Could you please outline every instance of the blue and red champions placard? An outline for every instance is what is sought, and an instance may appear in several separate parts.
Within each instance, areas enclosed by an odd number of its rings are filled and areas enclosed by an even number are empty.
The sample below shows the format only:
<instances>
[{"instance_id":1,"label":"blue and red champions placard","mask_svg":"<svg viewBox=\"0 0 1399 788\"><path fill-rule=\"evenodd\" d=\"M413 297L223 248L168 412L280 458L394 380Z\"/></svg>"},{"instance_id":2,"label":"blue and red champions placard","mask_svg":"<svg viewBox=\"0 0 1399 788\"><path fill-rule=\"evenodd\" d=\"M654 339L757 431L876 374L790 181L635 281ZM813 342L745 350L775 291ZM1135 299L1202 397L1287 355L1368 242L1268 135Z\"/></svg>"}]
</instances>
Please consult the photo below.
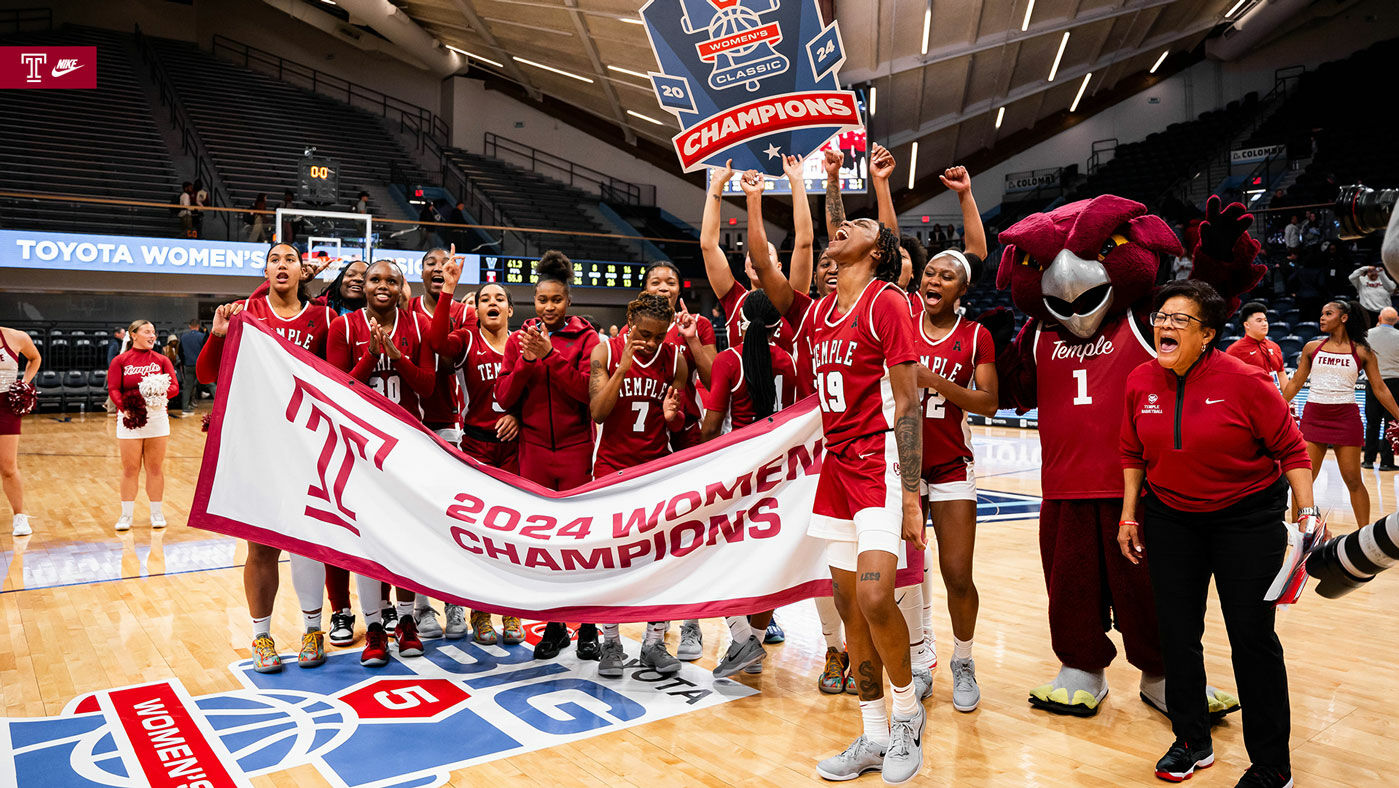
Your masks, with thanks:
<instances>
[{"instance_id":1,"label":"blue and red champions placard","mask_svg":"<svg viewBox=\"0 0 1399 788\"><path fill-rule=\"evenodd\" d=\"M838 70L845 57L836 21L824 26L815 0L651 0L640 10L660 70L650 75L660 106L678 117L683 130L672 138L682 166L687 172L720 165L732 158L735 169L753 169L780 176L783 155L806 157L834 135L863 126L854 92L839 90Z\"/></svg>"}]
</instances>

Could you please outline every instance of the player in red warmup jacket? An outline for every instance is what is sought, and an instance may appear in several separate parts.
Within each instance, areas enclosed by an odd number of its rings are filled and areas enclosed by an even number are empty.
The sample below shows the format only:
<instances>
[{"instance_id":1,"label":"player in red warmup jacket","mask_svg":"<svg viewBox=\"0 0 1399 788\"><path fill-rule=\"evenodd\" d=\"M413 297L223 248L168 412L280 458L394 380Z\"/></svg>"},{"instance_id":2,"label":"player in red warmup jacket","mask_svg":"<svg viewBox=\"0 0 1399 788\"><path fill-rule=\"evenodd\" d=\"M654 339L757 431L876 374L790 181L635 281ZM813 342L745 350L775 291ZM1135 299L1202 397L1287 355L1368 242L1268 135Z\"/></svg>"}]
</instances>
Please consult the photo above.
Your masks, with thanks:
<instances>
[{"instance_id":1,"label":"player in red warmup jacket","mask_svg":"<svg viewBox=\"0 0 1399 788\"><path fill-rule=\"evenodd\" d=\"M589 414L588 377L586 367L600 336L593 325L584 319L569 315L572 263L559 251L549 250L536 264L535 310L537 315L508 338L495 391L496 402L506 410L520 413L520 475L551 490L565 490L591 481L593 424ZM563 622L549 622L533 652L536 659L553 659L571 639ZM599 650L596 627L585 623L579 631L577 650L580 659L598 659Z\"/></svg>"},{"instance_id":2,"label":"player in red warmup jacket","mask_svg":"<svg viewBox=\"0 0 1399 788\"><path fill-rule=\"evenodd\" d=\"M231 320L241 313L244 319L261 321L289 343L324 358L327 336L334 314L327 306L313 304L305 292L304 267L299 252L289 244L274 244L267 253L265 269L266 293L217 308L210 333L196 362L196 376L201 384L216 384L226 336ZM279 584L279 549L249 542L243 577L253 632L254 671L266 673L281 671L281 661L270 633L270 621ZM302 610L305 629L297 664L310 668L325 662L324 636L321 630L323 591L327 573L322 563L291 553L292 582Z\"/></svg>"},{"instance_id":3,"label":"player in red warmup jacket","mask_svg":"<svg viewBox=\"0 0 1399 788\"><path fill-rule=\"evenodd\" d=\"M432 394L435 382L435 356L427 339L427 321L399 308L405 278L396 264L386 261L373 262L366 273L366 304L364 309L335 318L327 343L327 361L374 389L416 419L422 420L422 402ZM356 585L366 622L366 644L360 664L376 668L388 664L388 635L383 618L391 610L396 621L392 632L402 657L421 656L423 648L413 615L414 592L401 588L397 589L397 610L385 607L381 581L356 575Z\"/></svg>"},{"instance_id":4,"label":"player in red warmup jacket","mask_svg":"<svg viewBox=\"0 0 1399 788\"><path fill-rule=\"evenodd\" d=\"M446 305L452 301L462 267L454 259L442 265L443 281L439 303L430 327L430 339L442 363L464 379L465 400L461 445L462 452L488 465L517 474L519 470L518 419L499 405L495 398L495 389L510 331L508 322L513 313L513 305L508 291L500 284L492 283L481 286L473 298L480 310L472 310L464 326L449 332ZM471 611L469 620L476 642L487 645L495 644L498 638L488 611ZM526 638L520 618L503 615L501 637L505 644L518 644ZM465 623L460 606L448 605L446 636L451 640L465 635Z\"/></svg>"},{"instance_id":5,"label":"player in red warmup jacket","mask_svg":"<svg viewBox=\"0 0 1399 788\"><path fill-rule=\"evenodd\" d=\"M596 444L593 471L595 480L662 457L670 453L668 432L684 429L684 415L680 392L688 378L688 370L678 346L664 341L675 314L666 298L645 292L629 304L627 331L594 348L590 358L590 416L601 426ZM640 664L662 675L672 675L680 670L680 662L665 649L664 637L670 622L649 622L640 657ZM599 677L621 678L625 659L619 637L619 624L603 624L604 637L600 654Z\"/></svg>"},{"instance_id":6,"label":"player in red warmup jacket","mask_svg":"<svg viewBox=\"0 0 1399 788\"><path fill-rule=\"evenodd\" d=\"M917 353L907 299L894 283L902 266L897 236L887 227L872 219L842 222L826 251L839 267L837 290L814 306L812 351L826 444L809 534L827 541L837 607L842 618L861 699L864 733L845 751L818 764L818 773L830 780L852 779L866 771L881 768L886 782L897 783L911 779L921 766L923 730L927 715L918 701L908 648L908 629L894 596L900 540L912 541L911 558L925 549L920 499L921 435L916 374ZM807 315L809 297L776 281L774 301L790 302L788 323ZM741 181L750 206L750 233L763 189L761 177L750 169ZM882 674L887 672L894 693L893 724L888 726L884 711Z\"/></svg>"}]
</instances>

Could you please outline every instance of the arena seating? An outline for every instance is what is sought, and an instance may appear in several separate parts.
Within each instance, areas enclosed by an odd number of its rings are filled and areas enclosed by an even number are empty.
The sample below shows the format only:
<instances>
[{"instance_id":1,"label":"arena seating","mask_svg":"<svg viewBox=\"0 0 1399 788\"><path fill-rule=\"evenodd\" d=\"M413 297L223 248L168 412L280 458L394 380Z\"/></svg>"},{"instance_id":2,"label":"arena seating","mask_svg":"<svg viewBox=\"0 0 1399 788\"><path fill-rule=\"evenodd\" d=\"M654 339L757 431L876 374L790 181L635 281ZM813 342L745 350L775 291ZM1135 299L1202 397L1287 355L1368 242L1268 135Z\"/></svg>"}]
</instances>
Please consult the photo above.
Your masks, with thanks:
<instances>
[{"instance_id":1,"label":"arena seating","mask_svg":"<svg viewBox=\"0 0 1399 788\"><path fill-rule=\"evenodd\" d=\"M676 218L656 207L631 205L617 202L607 202L606 205L644 237L674 239L672 242L652 241L657 248L684 271L695 276L702 276L704 270L697 242L698 234L695 229L683 224Z\"/></svg>"},{"instance_id":2,"label":"arena seating","mask_svg":"<svg viewBox=\"0 0 1399 788\"><path fill-rule=\"evenodd\" d=\"M586 209L589 204L596 206L598 198L550 178L493 158L453 148L445 149L448 159L465 173L509 220L510 224L524 228L546 227L569 233L608 233L616 231L603 225L590 216ZM558 249L571 257L586 260L638 261L640 256L638 246L611 238L562 234L538 236L540 249Z\"/></svg>"},{"instance_id":3,"label":"arena seating","mask_svg":"<svg viewBox=\"0 0 1399 788\"><path fill-rule=\"evenodd\" d=\"M234 207L250 207L259 193L266 193L270 207L275 207L284 192L295 186L298 163L307 147L314 146L318 154L337 160L340 165L340 206L350 206L360 190L389 184L393 166L411 174L418 171L410 156L377 115L220 59L188 43L148 38L211 158Z\"/></svg>"},{"instance_id":4,"label":"arena seating","mask_svg":"<svg viewBox=\"0 0 1399 788\"><path fill-rule=\"evenodd\" d=\"M130 35L92 28L69 26L56 31L24 33L0 37L2 45L97 46L97 90L0 90L0 155L0 191L41 192L125 200L170 203L177 200L180 184L168 149L155 123L164 115L153 107L138 78L140 65ZM111 206L6 198L0 198L0 227L76 233L170 235L179 229L177 221L169 208Z\"/></svg>"}]
</instances>

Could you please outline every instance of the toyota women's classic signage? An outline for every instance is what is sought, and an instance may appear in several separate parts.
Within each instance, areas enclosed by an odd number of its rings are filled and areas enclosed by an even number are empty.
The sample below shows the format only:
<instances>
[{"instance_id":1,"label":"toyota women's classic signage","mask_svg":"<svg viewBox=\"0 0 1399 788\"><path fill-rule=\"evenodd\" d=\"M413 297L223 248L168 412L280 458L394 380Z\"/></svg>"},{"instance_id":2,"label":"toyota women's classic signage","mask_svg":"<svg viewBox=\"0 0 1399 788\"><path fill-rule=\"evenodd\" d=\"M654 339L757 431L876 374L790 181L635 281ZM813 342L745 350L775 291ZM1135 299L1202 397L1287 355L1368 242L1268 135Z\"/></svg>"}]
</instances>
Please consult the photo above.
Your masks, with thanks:
<instances>
[{"instance_id":1,"label":"toyota women's classic signage","mask_svg":"<svg viewBox=\"0 0 1399 788\"><path fill-rule=\"evenodd\" d=\"M736 170L755 169L773 175L782 174L782 155L808 156L834 135L862 127L855 93L838 89L838 70L845 57L836 21L824 26L815 0L651 0L640 10L660 71L649 74L660 106L678 117L683 130L672 139L682 167L688 172L733 160Z\"/></svg>"}]
</instances>

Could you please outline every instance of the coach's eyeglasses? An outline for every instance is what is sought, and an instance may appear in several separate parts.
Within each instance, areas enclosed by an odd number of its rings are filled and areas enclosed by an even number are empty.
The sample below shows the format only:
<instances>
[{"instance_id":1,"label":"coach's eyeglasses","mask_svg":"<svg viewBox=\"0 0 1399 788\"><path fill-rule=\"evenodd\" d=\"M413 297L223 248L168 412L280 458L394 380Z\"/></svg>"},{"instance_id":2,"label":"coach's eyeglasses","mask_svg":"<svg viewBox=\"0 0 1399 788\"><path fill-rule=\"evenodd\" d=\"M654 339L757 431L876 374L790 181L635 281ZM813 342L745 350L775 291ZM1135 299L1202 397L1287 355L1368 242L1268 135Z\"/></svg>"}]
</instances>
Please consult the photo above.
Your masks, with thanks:
<instances>
[{"instance_id":1,"label":"coach's eyeglasses","mask_svg":"<svg viewBox=\"0 0 1399 788\"><path fill-rule=\"evenodd\" d=\"M1187 328L1191 320L1204 326L1204 322L1200 318L1184 313L1166 313L1155 311L1148 315L1152 327L1164 327L1168 325L1173 328L1180 330Z\"/></svg>"}]
</instances>

